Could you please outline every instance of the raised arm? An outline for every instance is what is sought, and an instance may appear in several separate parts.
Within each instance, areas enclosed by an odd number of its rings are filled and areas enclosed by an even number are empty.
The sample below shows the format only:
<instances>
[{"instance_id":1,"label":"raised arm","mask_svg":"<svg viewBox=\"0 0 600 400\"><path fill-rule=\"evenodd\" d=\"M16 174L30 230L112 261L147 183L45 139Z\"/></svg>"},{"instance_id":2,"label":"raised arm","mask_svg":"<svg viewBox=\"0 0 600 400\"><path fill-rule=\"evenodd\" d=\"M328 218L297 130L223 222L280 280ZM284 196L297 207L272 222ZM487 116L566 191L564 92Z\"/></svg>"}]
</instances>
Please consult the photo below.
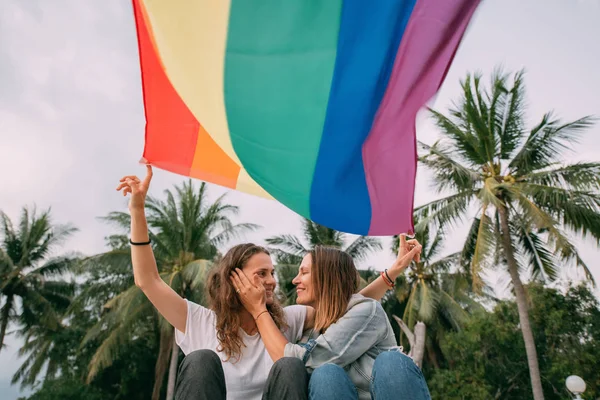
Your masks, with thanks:
<instances>
[{"instance_id":1,"label":"raised arm","mask_svg":"<svg viewBox=\"0 0 600 400\"><path fill-rule=\"evenodd\" d=\"M149 240L148 228L145 213L145 200L152 177L152 167L148 164L146 178L142 181L136 176L126 176L121 179L117 190L122 191L123 195L130 194L129 208L131 216L131 241L139 245L131 244L131 254L135 284L140 288L162 316L172 325L181 332L186 332L187 302L181 297L169 286L160 277L154 255Z\"/></svg>"},{"instance_id":2,"label":"raised arm","mask_svg":"<svg viewBox=\"0 0 600 400\"><path fill-rule=\"evenodd\" d=\"M400 235L400 241L397 259L389 269L387 269L387 277L394 283L396 279L410 264L414 258L415 262L419 262L422 248L421 244L415 239L406 241L406 235ZM390 285L386 281L383 276L380 276L359 292L364 296L375 300L380 301L387 291L391 289Z\"/></svg>"}]
</instances>

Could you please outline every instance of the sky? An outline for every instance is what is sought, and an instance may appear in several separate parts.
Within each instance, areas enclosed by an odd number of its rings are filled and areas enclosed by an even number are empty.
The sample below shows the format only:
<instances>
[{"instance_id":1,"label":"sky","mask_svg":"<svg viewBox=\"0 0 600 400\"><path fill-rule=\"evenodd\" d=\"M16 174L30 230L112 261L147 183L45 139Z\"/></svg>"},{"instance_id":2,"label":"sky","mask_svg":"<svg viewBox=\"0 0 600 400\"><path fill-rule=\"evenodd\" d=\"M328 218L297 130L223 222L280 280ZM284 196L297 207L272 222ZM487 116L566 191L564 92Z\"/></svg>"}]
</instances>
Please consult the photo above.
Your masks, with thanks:
<instances>
[{"instance_id":1,"label":"sky","mask_svg":"<svg viewBox=\"0 0 600 400\"><path fill-rule=\"evenodd\" d=\"M51 208L55 223L71 223L81 230L66 242L63 250L92 254L104 251L104 239L113 229L97 218L115 210L126 211L126 200L114 190L122 175L145 173L138 163L143 150L144 120L136 37L130 1L108 0L100 2L73 0L0 0L0 209L16 221L22 206L36 204L39 210ZM443 112L460 93L459 80L468 72L481 71L486 77L500 64L507 71L526 70L528 121L532 125L551 109L566 120L592 114L600 115L600 47L597 42L600 35L600 0L484 0L472 20L443 86L430 105ZM301 218L277 202L210 186L211 199L227 192L226 200L242 208L236 221L259 223L262 229L237 240L263 243L264 238L281 233L300 234ZM20 341L11 337L0 355L0 393L5 400L17 399L18 388L9 386L10 378L19 365L16 355ZM576 152L564 155L566 161L600 161L600 125L591 129L576 147ZM418 169L415 205L423 204L440 196L429 185L431 173ZM600 282L599 248L589 240L577 240L582 255ZM161 192L184 180L181 176L156 169L150 193L160 196ZM432 144L440 135L425 112L418 117L417 138L426 143ZM383 269L394 260L389 248L390 239L384 238L384 250L358 266ZM457 250L464 237L465 226L459 224L448 240L447 251ZM502 291L508 279L503 274L490 276L490 283ZM566 280L580 280L582 273L568 268L561 277Z\"/></svg>"}]
</instances>

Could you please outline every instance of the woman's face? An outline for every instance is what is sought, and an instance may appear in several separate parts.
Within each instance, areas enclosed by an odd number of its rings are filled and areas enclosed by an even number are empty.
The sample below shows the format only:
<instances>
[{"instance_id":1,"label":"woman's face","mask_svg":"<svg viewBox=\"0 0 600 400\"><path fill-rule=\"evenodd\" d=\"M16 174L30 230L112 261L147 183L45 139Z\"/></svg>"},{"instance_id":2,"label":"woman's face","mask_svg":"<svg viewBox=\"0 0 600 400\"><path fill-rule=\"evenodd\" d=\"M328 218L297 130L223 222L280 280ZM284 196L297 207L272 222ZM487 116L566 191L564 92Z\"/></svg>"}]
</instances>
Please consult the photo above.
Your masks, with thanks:
<instances>
[{"instance_id":1,"label":"woman's face","mask_svg":"<svg viewBox=\"0 0 600 400\"><path fill-rule=\"evenodd\" d=\"M270 256L264 253L259 253L250 257L242 269L245 274L251 282L254 282L254 275L258 276L260 281L266 290L266 304L268 305L273 304L276 285L276 281L274 275L274 267Z\"/></svg>"},{"instance_id":2,"label":"woman's face","mask_svg":"<svg viewBox=\"0 0 600 400\"><path fill-rule=\"evenodd\" d=\"M307 254L303 259L299 268L299 272L292 282L296 286L297 296L297 304L299 304L314 307L315 305L316 299L313 292L311 273L312 265L312 258L310 254Z\"/></svg>"}]
</instances>

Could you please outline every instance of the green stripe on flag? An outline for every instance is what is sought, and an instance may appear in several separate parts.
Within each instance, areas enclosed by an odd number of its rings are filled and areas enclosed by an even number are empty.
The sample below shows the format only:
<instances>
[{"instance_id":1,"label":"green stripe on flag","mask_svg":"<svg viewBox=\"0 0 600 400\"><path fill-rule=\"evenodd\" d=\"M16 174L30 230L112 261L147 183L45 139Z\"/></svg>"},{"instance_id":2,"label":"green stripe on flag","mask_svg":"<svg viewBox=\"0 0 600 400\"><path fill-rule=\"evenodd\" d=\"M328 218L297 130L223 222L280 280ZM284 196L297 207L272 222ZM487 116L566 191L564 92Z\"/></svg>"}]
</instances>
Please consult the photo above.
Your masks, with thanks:
<instances>
[{"instance_id":1,"label":"green stripe on flag","mask_svg":"<svg viewBox=\"0 0 600 400\"><path fill-rule=\"evenodd\" d=\"M244 167L253 179L280 202L302 215L308 217L311 186L322 134L335 62L342 0L264 0L257 2L242 0L232 0L231 5L225 64L225 103L232 145Z\"/></svg>"}]
</instances>

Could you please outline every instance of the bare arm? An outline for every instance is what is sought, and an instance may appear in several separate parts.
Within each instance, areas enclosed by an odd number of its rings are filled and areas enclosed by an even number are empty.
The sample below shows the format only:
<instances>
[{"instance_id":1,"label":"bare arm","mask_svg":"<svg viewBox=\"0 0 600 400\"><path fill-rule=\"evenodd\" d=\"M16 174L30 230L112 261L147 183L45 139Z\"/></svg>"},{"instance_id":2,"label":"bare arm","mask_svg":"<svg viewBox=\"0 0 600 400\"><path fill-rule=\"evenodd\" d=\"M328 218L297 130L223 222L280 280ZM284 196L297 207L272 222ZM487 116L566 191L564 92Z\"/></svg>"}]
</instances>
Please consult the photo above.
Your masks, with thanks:
<instances>
[{"instance_id":1,"label":"bare arm","mask_svg":"<svg viewBox=\"0 0 600 400\"><path fill-rule=\"evenodd\" d=\"M400 235L400 244L397 258L393 265L386 271L393 283L399 275L406 269L413 259L418 262L420 259L420 255L422 247L417 240L412 240L406 241L405 235ZM387 291L391 289L382 276L380 276L372 282L366 287L359 292L364 296L375 300L380 301Z\"/></svg>"},{"instance_id":2,"label":"bare arm","mask_svg":"<svg viewBox=\"0 0 600 400\"><path fill-rule=\"evenodd\" d=\"M151 245L131 245L131 254L135 284L139 287L164 318L177 329L182 332L186 332L187 302L181 297L168 285L161 279ZM136 242L149 242L149 237L147 223L144 208L145 199L152 176L152 167L148 165L146 177L142 183L136 176L127 176L123 178L117 190L123 190L123 195L131 194L129 206L131 217L131 241Z\"/></svg>"}]
</instances>

